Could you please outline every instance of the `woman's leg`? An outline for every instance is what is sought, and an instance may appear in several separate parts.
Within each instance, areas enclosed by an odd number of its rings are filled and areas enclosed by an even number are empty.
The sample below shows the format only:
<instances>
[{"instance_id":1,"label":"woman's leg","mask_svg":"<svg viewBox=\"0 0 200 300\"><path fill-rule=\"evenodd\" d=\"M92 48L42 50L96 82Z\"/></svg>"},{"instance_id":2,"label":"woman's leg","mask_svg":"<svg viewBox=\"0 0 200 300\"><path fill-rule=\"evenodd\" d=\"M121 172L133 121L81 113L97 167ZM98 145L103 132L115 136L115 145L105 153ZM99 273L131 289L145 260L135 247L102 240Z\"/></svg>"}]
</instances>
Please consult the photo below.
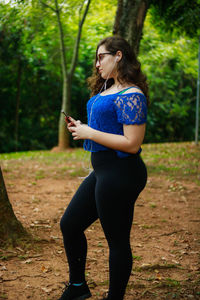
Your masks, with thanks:
<instances>
[{"instance_id":1,"label":"woman's leg","mask_svg":"<svg viewBox=\"0 0 200 300\"><path fill-rule=\"evenodd\" d=\"M115 193L109 189L109 185L106 190L105 184L99 183L97 187L96 200L97 198L97 207L99 216L109 247L110 252L109 255L109 267L110 271L109 286L109 292L108 299L117 300L122 300L125 293L125 290L131 273L132 265L132 254L130 244L130 231L133 219L133 215L134 203L136 199L133 198L127 202L126 195L119 195L119 191Z\"/></svg>"},{"instance_id":2,"label":"woman's leg","mask_svg":"<svg viewBox=\"0 0 200 300\"><path fill-rule=\"evenodd\" d=\"M146 182L146 171L144 167L140 169L139 167L135 173L134 168L128 175L125 165L121 161L118 167L117 165L117 160L116 163L103 170L97 171L97 180L95 194L96 204L98 213L109 247L110 252L109 256L110 278L108 300L122 300L125 293L125 290L131 273L132 265L132 254L130 244L130 232L133 219L134 205L139 193L143 188ZM130 170L129 160L127 166L127 170ZM138 180L137 177L144 178Z\"/></svg>"},{"instance_id":3,"label":"woman's leg","mask_svg":"<svg viewBox=\"0 0 200 300\"><path fill-rule=\"evenodd\" d=\"M87 251L87 243L85 235L84 230L92 224L98 217L96 208L95 197L95 191L96 179L93 171L82 183L73 197L64 214L61 219L60 223L61 229L63 235L64 245L69 264L70 278L70 283L80 283L85 281L85 266Z\"/></svg>"}]
</instances>

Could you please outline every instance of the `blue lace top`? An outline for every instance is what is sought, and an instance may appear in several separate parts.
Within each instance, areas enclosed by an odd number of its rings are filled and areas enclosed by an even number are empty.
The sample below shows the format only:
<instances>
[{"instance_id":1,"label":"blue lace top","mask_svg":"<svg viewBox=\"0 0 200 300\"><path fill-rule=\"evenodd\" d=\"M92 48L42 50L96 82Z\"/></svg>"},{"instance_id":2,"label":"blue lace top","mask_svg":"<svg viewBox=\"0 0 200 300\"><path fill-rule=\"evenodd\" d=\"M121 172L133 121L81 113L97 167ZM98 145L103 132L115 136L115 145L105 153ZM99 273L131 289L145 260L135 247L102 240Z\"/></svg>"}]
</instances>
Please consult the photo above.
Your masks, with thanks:
<instances>
[{"instance_id":1,"label":"blue lace top","mask_svg":"<svg viewBox=\"0 0 200 300\"><path fill-rule=\"evenodd\" d=\"M136 92L131 93L121 94L117 93L108 95L102 95L98 94L94 96L88 101L87 106L87 111L88 125L94 129L113 134L123 135L123 124L129 125L146 123L147 119L147 104L146 97L142 93ZM91 152L96 152L110 149L91 140L84 140L84 149ZM118 156L121 157L129 156L131 154L129 153L116 150ZM140 153L141 149L137 152Z\"/></svg>"}]
</instances>

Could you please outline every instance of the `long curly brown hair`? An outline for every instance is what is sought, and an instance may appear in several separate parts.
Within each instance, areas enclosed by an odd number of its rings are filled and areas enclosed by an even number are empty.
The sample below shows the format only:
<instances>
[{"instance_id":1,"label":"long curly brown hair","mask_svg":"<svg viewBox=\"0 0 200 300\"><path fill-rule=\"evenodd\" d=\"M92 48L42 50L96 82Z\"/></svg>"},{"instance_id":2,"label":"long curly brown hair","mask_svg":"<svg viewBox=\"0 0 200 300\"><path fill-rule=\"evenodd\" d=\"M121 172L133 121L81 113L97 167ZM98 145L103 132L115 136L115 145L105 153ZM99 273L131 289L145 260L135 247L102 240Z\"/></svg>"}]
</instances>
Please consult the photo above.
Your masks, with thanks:
<instances>
[{"instance_id":1,"label":"long curly brown hair","mask_svg":"<svg viewBox=\"0 0 200 300\"><path fill-rule=\"evenodd\" d=\"M95 95L99 92L103 85L105 81L98 72L96 65L98 48L102 45L104 45L107 51L115 55L117 51L122 51L122 58L119 62L117 66L118 77L118 81L122 84L126 83L131 84L141 89L146 97L149 104L149 98L148 89L147 78L141 70L141 64L137 59L135 54L128 42L124 38L117 36L112 36L103 39L99 43L96 50L96 58L94 63L93 72L92 76L88 78L88 84L91 91L91 96ZM107 82L107 88L111 87L115 81L111 78Z\"/></svg>"}]
</instances>

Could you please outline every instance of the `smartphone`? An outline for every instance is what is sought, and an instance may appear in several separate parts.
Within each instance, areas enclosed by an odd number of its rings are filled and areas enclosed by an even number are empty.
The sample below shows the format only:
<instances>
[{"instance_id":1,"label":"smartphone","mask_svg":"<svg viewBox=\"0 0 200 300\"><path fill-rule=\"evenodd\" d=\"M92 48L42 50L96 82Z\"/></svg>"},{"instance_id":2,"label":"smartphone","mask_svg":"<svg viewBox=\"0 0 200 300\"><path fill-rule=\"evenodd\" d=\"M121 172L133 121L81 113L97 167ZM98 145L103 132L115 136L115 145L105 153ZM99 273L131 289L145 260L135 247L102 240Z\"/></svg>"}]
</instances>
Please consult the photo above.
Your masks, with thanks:
<instances>
[{"instance_id":1,"label":"smartphone","mask_svg":"<svg viewBox=\"0 0 200 300\"><path fill-rule=\"evenodd\" d=\"M67 122L70 123L71 123L71 120L70 120L68 115L66 114L64 110L61 110L61 112L65 115L66 119Z\"/></svg>"}]
</instances>

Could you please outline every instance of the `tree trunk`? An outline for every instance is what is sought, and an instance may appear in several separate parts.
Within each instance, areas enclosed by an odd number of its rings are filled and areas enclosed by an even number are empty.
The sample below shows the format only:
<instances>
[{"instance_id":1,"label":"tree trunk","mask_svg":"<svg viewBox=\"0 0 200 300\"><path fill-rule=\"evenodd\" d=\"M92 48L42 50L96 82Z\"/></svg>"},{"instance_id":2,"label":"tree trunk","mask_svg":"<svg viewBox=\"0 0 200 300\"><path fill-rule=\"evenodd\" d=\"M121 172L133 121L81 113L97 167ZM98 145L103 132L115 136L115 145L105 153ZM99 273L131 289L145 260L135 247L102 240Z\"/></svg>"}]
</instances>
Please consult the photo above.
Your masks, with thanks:
<instances>
[{"instance_id":1,"label":"tree trunk","mask_svg":"<svg viewBox=\"0 0 200 300\"><path fill-rule=\"evenodd\" d=\"M142 33L145 17L150 4L150 0L118 0L118 6L116 15L115 22L113 29L113 34L115 35L119 35L123 37L127 40L128 40L137 55L138 55L139 51L139 49L140 41L142 37Z\"/></svg>"},{"instance_id":2,"label":"tree trunk","mask_svg":"<svg viewBox=\"0 0 200 300\"><path fill-rule=\"evenodd\" d=\"M55 4L56 10L55 10L57 18L60 40L61 61L61 63L63 79L62 108L68 115L70 110L68 99L69 99L69 87L67 75L67 74L66 51L64 41L64 37L62 25L60 15L60 11L58 6L58 2L59 1L55 0ZM68 132L66 128L64 117L62 113L60 113L59 123L58 136L58 147L61 151L69 147L69 136ZM70 89L71 91L71 86Z\"/></svg>"},{"instance_id":3,"label":"tree trunk","mask_svg":"<svg viewBox=\"0 0 200 300\"><path fill-rule=\"evenodd\" d=\"M16 217L13 211L12 206L10 203L7 192L1 168L0 166L0 245L9 244L14 244L12 245L18 244L18 239L20 239L28 236L28 234Z\"/></svg>"},{"instance_id":4,"label":"tree trunk","mask_svg":"<svg viewBox=\"0 0 200 300\"><path fill-rule=\"evenodd\" d=\"M46 3L41 0L39 1L46 7L50 8L56 14L57 18L60 39L61 61L63 80L62 108L69 116L71 111L70 112L71 92L72 80L78 59L78 52L79 48L82 29L84 22L90 6L91 0L87 0L87 3L83 14L81 19L81 12L85 4L85 0L83 0L80 10L79 15L79 28L77 34L76 41L74 47L73 55L69 72L67 72L66 51L64 41L64 36L60 14L61 9L60 9L58 4L58 0L54 0L55 4L55 8L50 6ZM66 131L66 126L64 117L62 113L60 113L59 123L58 140L58 147L55 147L54 150L63 150L69 147L69 134L67 130Z\"/></svg>"},{"instance_id":5,"label":"tree trunk","mask_svg":"<svg viewBox=\"0 0 200 300\"><path fill-rule=\"evenodd\" d=\"M61 20L60 17L60 11L58 5L58 0L55 0L56 12L59 29L60 38L61 60L62 69L63 77L63 89L62 104L62 108L66 113L70 115L71 109L71 94L72 80L77 62L78 60L78 52L79 48L82 29L86 16L88 12L91 0L88 0L87 3L85 10L82 17L79 22L79 28L77 34L76 41L74 47L73 55L69 72L67 72L66 56L66 52L64 42L64 37ZM63 114L61 113L60 112L59 127L58 149L63 150L69 147L69 134L67 130L66 131L66 126ZM82 9L85 1L83 1L80 11L80 13Z\"/></svg>"},{"instance_id":6,"label":"tree trunk","mask_svg":"<svg viewBox=\"0 0 200 300\"><path fill-rule=\"evenodd\" d=\"M67 130L66 122L65 121L64 116L61 112L60 114L59 123L59 133L58 146L59 150L63 150L68 148L69 146L69 134ZM68 76L67 78L64 82L63 80L63 91L62 106L62 110L64 110L68 115L71 109L71 80Z\"/></svg>"}]
</instances>

